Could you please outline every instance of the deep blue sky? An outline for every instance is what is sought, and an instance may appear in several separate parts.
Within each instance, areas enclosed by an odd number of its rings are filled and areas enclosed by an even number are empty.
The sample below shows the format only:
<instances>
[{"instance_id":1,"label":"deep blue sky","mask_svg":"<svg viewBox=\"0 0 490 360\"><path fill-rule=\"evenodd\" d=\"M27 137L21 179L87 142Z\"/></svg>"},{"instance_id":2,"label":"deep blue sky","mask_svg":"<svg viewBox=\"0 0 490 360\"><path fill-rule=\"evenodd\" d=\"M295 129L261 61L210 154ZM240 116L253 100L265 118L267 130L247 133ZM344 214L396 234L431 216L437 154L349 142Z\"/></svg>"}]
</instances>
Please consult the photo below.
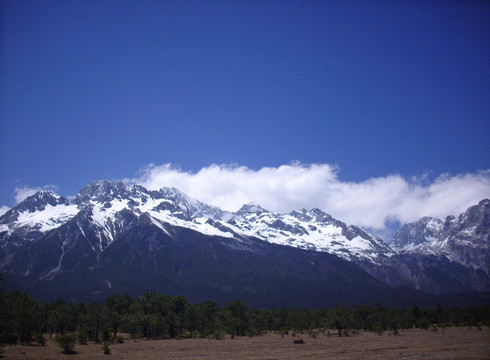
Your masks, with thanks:
<instances>
[{"instance_id":1,"label":"deep blue sky","mask_svg":"<svg viewBox=\"0 0 490 360\"><path fill-rule=\"evenodd\" d=\"M132 176L149 163L161 164L170 162L189 172L212 164L235 163L254 169L293 162L338 164L342 181L360 181L397 172L405 177L473 172L490 168L490 2L482 1L170 1L33 1L1 0L0 107L0 205L14 206L13 192L16 187L58 185L63 195L72 195L94 179L119 179Z\"/></svg>"}]
</instances>

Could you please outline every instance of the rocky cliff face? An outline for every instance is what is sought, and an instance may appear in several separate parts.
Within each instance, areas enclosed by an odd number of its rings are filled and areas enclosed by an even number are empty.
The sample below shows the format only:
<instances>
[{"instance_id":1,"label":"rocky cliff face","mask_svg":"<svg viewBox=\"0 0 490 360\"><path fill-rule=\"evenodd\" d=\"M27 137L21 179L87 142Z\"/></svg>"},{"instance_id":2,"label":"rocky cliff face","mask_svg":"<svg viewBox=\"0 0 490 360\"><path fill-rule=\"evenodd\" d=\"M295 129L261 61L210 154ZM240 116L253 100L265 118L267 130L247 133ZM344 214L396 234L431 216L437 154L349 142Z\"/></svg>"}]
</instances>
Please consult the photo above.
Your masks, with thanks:
<instances>
[{"instance_id":1,"label":"rocky cliff face","mask_svg":"<svg viewBox=\"0 0 490 360\"><path fill-rule=\"evenodd\" d=\"M432 218L424 218L415 223L406 224L396 233L391 246L398 252L404 254L434 255L440 257L445 257L466 267L489 273L490 267L489 249L490 245L490 200L484 199L477 205L471 207L458 217L450 216L444 221Z\"/></svg>"},{"instance_id":2,"label":"rocky cliff face","mask_svg":"<svg viewBox=\"0 0 490 360\"><path fill-rule=\"evenodd\" d=\"M425 217L414 223L406 224L396 233L390 245L397 254L390 265L396 275L394 280L424 291L436 293L449 293L467 290L490 291L489 267L490 229L490 200L484 199L478 204L469 208L458 217L448 216L445 221L438 219Z\"/></svg>"}]
</instances>

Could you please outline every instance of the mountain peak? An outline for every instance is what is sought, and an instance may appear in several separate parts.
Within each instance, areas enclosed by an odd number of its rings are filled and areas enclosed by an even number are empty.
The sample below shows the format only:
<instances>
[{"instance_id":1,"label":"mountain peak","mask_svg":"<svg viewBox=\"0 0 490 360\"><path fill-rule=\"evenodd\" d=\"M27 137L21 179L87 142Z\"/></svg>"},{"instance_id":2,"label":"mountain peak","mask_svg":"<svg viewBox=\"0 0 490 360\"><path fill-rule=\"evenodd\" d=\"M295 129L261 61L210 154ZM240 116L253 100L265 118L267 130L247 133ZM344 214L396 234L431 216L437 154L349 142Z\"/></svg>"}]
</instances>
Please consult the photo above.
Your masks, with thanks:
<instances>
[{"instance_id":1,"label":"mountain peak","mask_svg":"<svg viewBox=\"0 0 490 360\"><path fill-rule=\"evenodd\" d=\"M27 212L43 211L48 205L55 206L62 204L67 205L69 204L69 200L56 194L50 190L43 189L39 191L28 197L15 206L12 210L17 210L15 211L20 212L29 211Z\"/></svg>"},{"instance_id":2,"label":"mountain peak","mask_svg":"<svg viewBox=\"0 0 490 360\"><path fill-rule=\"evenodd\" d=\"M490 206L490 199L484 199L482 200L478 203L479 208L480 207L486 207Z\"/></svg>"},{"instance_id":3,"label":"mountain peak","mask_svg":"<svg viewBox=\"0 0 490 360\"><path fill-rule=\"evenodd\" d=\"M67 205L69 203L68 199L60 196L49 190L43 189L29 196L10 209L0 216L3 223L7 224L12 222L17 221L20 213L33 213L37 211L41 211L45 210L48 205L55 206L61 204Z\"/></svg>"},{"instance_id":4,"label":"mountain peak","mask_svg":"<svg viewBox=\"0 0 490 360\"><path fill-rule=\"evenodd\" d=\"M200 217L204 217L211 218L215 220L220 220L229 217L226 212L216 207L204 203L194 198L174 187L163 187L158 191L158 195L172 202L174 206L180 209L184 218L188 220Z\"/></svg>"},{"instance_id":5,"label":"mountain peak","mask_svg":"<svg viewBox=\"0 0 490 360\"><path fill-rule=\"evenodd\" d=\"M197 203L200 202L196 199L191 197L185 193L178 189L174 187L169 187L165 186L165 187L160 188L159 192L166 198L175 199L189 203Z\"/></svg>"},{"instance_id":6,"label":"mountain peak","mask_svg":"<svg viewBox=\"0 0 490 360\"><path fill-rule=\"evenodd\" d=\"M395 250L400 252L425 255L430 254L446 257L452 261L477 269L481 268L488 272L490 270L487 258L490 248L489 238L490 226L490 203L489 199L484 199L477 205L472 206L458 217L448 216L445 221L429 217L425 217L416 222L403 225L396 234L391 244Z\"/></svg>"},{"instance_id":7,"label":"mountain peak","mask_svg":"<svg viewBox=\"0 0 490 360\"><path fill-rule=\"evenodd\" d=\"M444 227L444 222L440 219L429 217L424 217L415 222L404 224L395 234L391 244L395 248L402 251L408 251L418 246L430 243L439 238Z\"/></svg>"},{"instance_id":8,"label":"mountain peak","mask_svg":"<svg viewBox=\"0 0 490 360\"><path fill-rule=\"evenodd\" d=\"M77 195L74 201L77 204L85 203L92 200L103 203L108 202L116 198L127 198L130 194L132 190L132 185L120 181L116 182L112 182L107 180L96 180L91 183L80 190Z\"/></svg>"},{"instance_id":9,"label":"mountain peak","mask_svg":"<svg viewBox=\"0 0 490 360\"><path fill-rule=\"evenodd\" d=\"M253 202L249 202L249 203L243 205L235 214L241 216L247 214L256 214L261 215L259 214L270 212L259 205Z\"/></svg>"},{"instance_id":10,"label":"mountain peak","mask_svg":"<svg viewBox=\"0 0 490 360\"><path fill-rule=\"evenodd\" d=\"M18 246L27 241L31 241L37 239L45 232L51 229L58 227L65 221L72 217L78 210L77 205L70 205L69 200L50 191L45 189L39 191L25 199L1 216L0 228L9 229L0 241L0 246L7 247L13 243Z\"/></svg>"}]
</instances>

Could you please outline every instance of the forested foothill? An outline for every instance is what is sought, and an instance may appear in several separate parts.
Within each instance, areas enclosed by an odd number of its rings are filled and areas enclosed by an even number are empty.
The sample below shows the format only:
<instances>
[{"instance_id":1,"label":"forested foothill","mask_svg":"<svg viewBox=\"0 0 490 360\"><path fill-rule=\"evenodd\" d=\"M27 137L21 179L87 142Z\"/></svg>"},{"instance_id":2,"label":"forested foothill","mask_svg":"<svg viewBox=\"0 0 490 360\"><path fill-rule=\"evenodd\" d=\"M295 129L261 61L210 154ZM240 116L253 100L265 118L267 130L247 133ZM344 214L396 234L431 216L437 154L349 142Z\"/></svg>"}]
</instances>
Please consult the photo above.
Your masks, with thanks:
<instances>
[{"instance_id":1,"label":"forested foothill","mask_svg":"<svg viewBox=\"0 0 490 360\"><path fill-rule=\"evenodd\" d=\"M420 308L416 305L406 309L395 309L384 306L380 303L349 308L340 303L330 309L252 309L241 300L231 301L221 307L212 300L193 305L183 296L164 295L150 290L135 298L126 294L108 296L103 303L85 303L71 304L60 300L50 303L36 302L20 291L8 292L0 290L0 341L2 345L19 343L23 344L36 343L43 345L48 337L57 341L65 353L73 352L73 347L91 342L104 343L104 351L110 352L108 344L124 341L121 334L129 334L130 338L171 339L205 337L214 339L231 338L238 336L255 336L268 332L275 332L284 336L288 335L307 334L312 337L322 334L329 336L360 336L367 331L381 335L386 332L395 336L405 329L420 328L435 331L448 327L460 326L481 328L490 325L490 305L445 308L438 304L432 308Z\"/></svg>"}]
</instances>

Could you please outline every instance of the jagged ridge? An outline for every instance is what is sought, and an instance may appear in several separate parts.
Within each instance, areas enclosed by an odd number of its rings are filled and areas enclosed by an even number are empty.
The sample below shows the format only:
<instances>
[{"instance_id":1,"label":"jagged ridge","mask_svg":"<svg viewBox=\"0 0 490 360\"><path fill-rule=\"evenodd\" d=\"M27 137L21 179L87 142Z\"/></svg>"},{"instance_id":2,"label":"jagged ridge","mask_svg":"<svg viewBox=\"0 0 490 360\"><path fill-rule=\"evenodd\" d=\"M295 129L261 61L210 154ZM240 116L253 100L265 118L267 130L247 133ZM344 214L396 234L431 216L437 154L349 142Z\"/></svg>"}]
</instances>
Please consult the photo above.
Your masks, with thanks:
<instances>
[{"instance_id":1,"label":"jagged ridge","mask_svg":"<svg viewBox=\"0 0 490 360\"><path fill-rule=\"evenodd\" d=\"M138 185L100 180L83 187L72 202L49 191L41 191L29 197L0 217L0 270L18 276L34 276L39 280L51 281L74 269L95 269L101 265L109 249L119 247L125 238L140 238L140 234L134 234L136 223L139 232L156 231L149 237L155 239L148 243L146 238L139 240L155 251L162 247L162 236L168 240L182 242L182 228L187 235L219 239L219 243L237 250L260 254L263 249L260 244L281 245L316 252L331 254L360 266L374 277L392 286L406 286L429 292L440 293L470 290L490 290L488 268L489 200L484 200L457 218L449 217L444 221L425 217L416 223L404 225L396 235L390 246L362 229L344 223L317 209L293 211L288 214L276 214L255 204L246 204L236 212L227 212L194 199L174 188L165 187L157 191L151 191ZM132 263L144 253L150 260L153 253L134 244L129 250L133 257L125 262Z\"/></svg>"}]
</instances>

